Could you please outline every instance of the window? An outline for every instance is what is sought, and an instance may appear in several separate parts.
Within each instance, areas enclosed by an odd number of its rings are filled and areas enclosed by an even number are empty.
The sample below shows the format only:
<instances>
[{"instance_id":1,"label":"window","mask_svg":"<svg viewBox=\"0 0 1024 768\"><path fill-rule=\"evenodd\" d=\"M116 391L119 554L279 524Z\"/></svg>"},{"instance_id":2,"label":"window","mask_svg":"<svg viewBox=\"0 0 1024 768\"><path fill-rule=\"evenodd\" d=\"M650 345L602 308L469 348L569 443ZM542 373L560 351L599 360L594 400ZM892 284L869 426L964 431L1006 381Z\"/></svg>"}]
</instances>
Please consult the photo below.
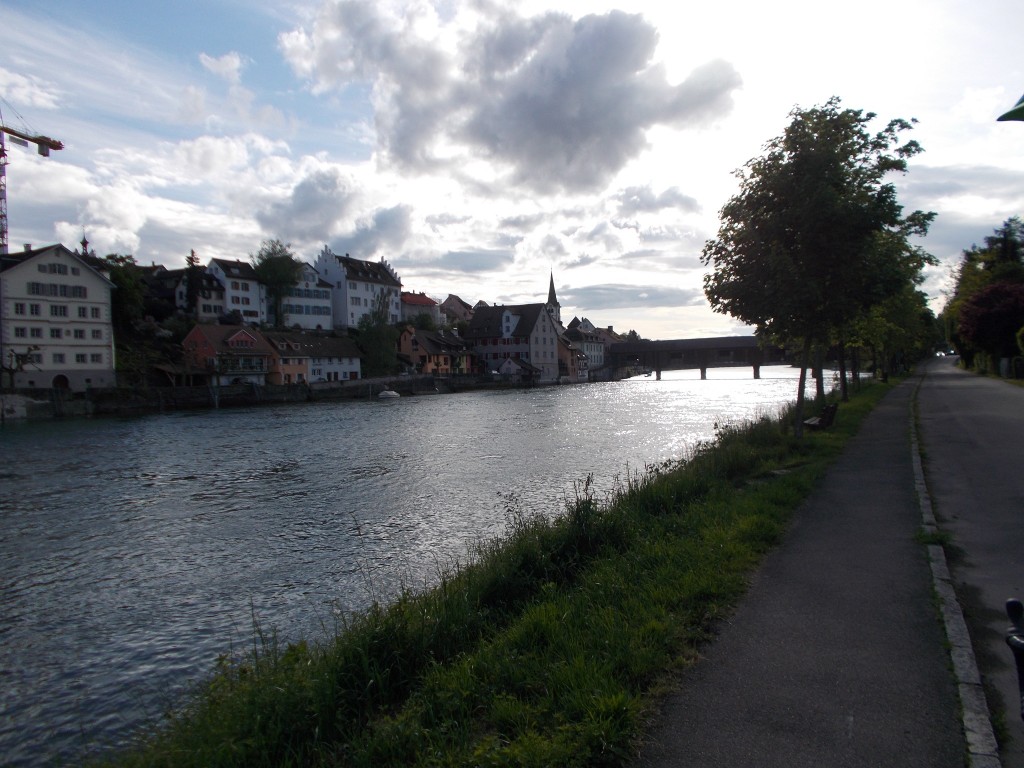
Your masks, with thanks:
<instances>
[{"instance_id":1,"label":"window","mask_svg":"<svg viewBox=\"0 0 1024 768\"><path fill-rule=\"evenodd\" d=\"M62 339L62 329L58 328L50 328L50 339Z\"/></svg>"},{"instance_id":2,"label":"window","mask_svg":"<svg viewBox=\"0 0 1024 768\"><path fill-rule=\"evenodd\" d=\"M90 317L93 319L99 319L101 315L100 314L100 307L90 307Z\"/></svg>"},{"instance_id":3,"label":"window","mask_svg":"<svg viewBox=\"0 0 1024 768\"><path fill-rule=\"evenodd\" d=\"M26 315L26 305L23 303L14 303L14 315Z\"/></svg>"},{"instance_id":4,"label":"window","mask_svg":"<svg viewBox=\"0 0 1024 768\"><path fill-rule=\"evenodd\" d=\"M85 364L87 361L87 355L84 353L76 353L75 358L75 362L78 364Z\"/></svg>"},{"instance_id":5,"label":"window","mask_svg":"<svg viewBox=\"0 0 1024 768\"><path fill-rule=\"evenodd\" d=\"M53 353L52 359L54 364L65 364L65 355L62 353Z\"/></svg>"},{"instance_id":6,"label":"window","mask_svg":"<svg viewBox=\"0 0 1024 768\"><path fill-rule=\"evenodd\" d=\"M29 304L30 315L35 316L41 316L41 306L38 304Z\"/></svg>"},{"instance_id":7,"label":"window","mask_svg":"<svg viewBox=\"0 0 1024 768\"><path fill-rule=\"evenodd\" d=\"M14 334L15 338L27 338L27 329L24 327L15 327Z\"/></svg>"},{"instance_id":8,"label":"window","mask_svg":"<svg viewBox=\"0 0 1024 768\"><path fill-rule=\"evenodd\" d=\"M85 329L74 329L74 339L85 340Z\"/></svg>"},{"instance_id":9,"label":"window","mask_svg":"<svg viewBox=\"0 0 1024 768\"><path fill-rule=\"evenodd\" d=\"M65 305L61 305L55 304L50 306L50 315L53 317L68 317L68 307Z\"/></svg>"},{"instance_id":10,"label":"window","mask_svg":"<svg viewBox=\"0 0 1024 768\"><path fill-rule=\"evenodd\" d=\"M81 320L87 318L88 312L87 308L81 305L78 309L78 316Z\"/></svg>"},{"instance_id":11,"label":"window","mask_svg":"<svg viewBox=\"0 0 1024 768\"><path fill-rule=\"evenodd\" d=\"M103 338L103 334L102 330L98 329L93 329L91 332L92 339L96 340L100 340Z\"/></svg>"},{"instance_id":12,"label":"window","mask_svg":"<svg viewBox=\"0 0 1024 768\"><path fill-rule=\"evenodd\" d=\"M237 281L231 281L231 289L236 291L239 290L239 282Z\"/></svg>"},{"instance_id":13,"label":"window","mask_svg":"<svg viewBox=\"0 0 1024 768\"><path fill-rule=\"evenodd\" d=\"M102 364L103 360L103 356L102 353L92 353L90 356L91 363Z\"/></svg>"},{"instance_id":14,"label":"window","mask_svg":"<svg viewBox=\"0 0 1024 768\"><path fill-rule=\"evenodd\" d=\"M42 328L35 327L30 329L30 336L33 338L43 338Z\"/></svg>"}]
</instances>

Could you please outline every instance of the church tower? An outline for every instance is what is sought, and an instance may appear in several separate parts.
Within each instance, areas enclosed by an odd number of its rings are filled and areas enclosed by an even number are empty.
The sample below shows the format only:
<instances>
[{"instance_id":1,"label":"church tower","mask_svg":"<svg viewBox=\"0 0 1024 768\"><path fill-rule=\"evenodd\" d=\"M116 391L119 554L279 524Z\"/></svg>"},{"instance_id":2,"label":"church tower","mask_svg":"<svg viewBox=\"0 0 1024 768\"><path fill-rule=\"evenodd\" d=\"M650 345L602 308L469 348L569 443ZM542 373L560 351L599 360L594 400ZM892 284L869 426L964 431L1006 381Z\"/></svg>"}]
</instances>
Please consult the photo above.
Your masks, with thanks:
<instances>
[{"instance_id":1,"label":"church tower","mask_svg":"<svg viewBox=\"0 0 1024 768\"><path fill-rule=\"evenodd\" d=\"M546 305L558 325L561 326L560 305L557 299L553 277L553 270L550 277L548 300Z\"/></svg>"}]
</instances>

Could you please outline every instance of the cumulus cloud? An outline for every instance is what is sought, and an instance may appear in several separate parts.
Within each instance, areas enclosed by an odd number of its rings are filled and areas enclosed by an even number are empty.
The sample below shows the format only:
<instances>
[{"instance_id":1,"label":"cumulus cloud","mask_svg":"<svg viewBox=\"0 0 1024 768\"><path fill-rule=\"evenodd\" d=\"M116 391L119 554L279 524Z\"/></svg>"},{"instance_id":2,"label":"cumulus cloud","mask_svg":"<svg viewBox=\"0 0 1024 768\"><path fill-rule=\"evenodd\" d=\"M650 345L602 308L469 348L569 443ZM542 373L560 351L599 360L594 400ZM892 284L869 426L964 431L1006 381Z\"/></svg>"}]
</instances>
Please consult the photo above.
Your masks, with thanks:
<instances>
[{"instance_id":1,"label":"cumulus cloud","mask_svg":"<svg viewBox=\"0 0 1024 768\"><path fill-rule=\"evenodd\" d=\"M679 84L669 83L663 67L653 60L658 39L655 29L640 16L616 11L574 19L559 12L524 18L507 11L473 25L446 25L429 7L408 3L401 18L373 0L345 0L325 6L311 27L282 35L279 45L296 73L308 78L316 90L343 89L357 82L372 83L380 158L408 170L429 171L445 167L495 184L512 185L543 194L598 191L647 147L647 130L658 125L681 127L702 124L726 114L731 109L731 92L740 85L734 67L720 60L704 65Z\"/></svg>"},{"instance_id":2,"label":"cumulus cloud","mask_svg":"<svg viewBox=\"0 0 1024 768\"><path fill-rule=\"evenodd\" d=\"M0 93L3 93L6 101L32 108L45 109L56 109L61 99L61 94L59 89L51 83L33 75L18 74L0 66ZM10 124L15 124L14 115L8 114L5 119Z\"/></svg>"},{"instance_id":3,"label":"cumulus cloud","mask_svg":"<svg viewBox=\"0 0 1024 768\"><path fill-rule=\"evenodd\" d=\"M352 183L336 169L328 168L316 170L296 183L287 198L273 202L257 214L257 220L267 231L276 232L286 239L305 241L326 241L348 214L355 194Z\"/></svg>"},{"instance_id":4,"label":"cumulus cloud","mask_svg":"<svg viewBox=\"0 0 1024 768\"><path fill-rule=\"evenodd\" d=\"M411 207L406 205L398 205L393 207L378 210L369 218L359 222L353 231L340 237L335 238L331 247L335 253L348 253L359 259L370 260L376 257L390 258L396 253L400 252L412 233Z\"/></svg>"}]
</instances>

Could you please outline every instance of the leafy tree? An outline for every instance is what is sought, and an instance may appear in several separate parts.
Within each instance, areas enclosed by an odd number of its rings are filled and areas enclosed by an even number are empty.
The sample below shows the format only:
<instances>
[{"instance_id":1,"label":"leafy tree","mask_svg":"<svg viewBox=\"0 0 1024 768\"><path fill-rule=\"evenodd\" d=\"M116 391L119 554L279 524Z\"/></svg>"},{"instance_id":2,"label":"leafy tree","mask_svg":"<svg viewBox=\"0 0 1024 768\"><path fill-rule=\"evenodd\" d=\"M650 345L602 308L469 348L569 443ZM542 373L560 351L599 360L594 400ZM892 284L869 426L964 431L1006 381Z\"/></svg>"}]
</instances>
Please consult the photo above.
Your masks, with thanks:
<instances>
[{"instance_id":1,"label":"leafy tree","mask_svg":"<svg viewBox=\"0 0 1024 768\"><path fill-rule=\"evenodd\" d=\"M288 294L289 290L297 284L302 266L290 250L289 246L276 239L263 241L260 248L255 255L250 256L257 278L266 288L268 302L272 310L275 327L281 327L284 322L282 308L284 299Z\"/></svg>"},{"instance_id":2,"label":"leafy tree","mask_svg":"<svg viewBox=\"0 0 1024 768\"><path fill-rule=\"evenodd\" d=\"M1024 283L996 282L978 291L959 308L959 333L965 342L989 355L993 364L1001 357L1013 357L1017 351L1017 334L1024 325Z\"/></svg>"},{"instance_id":3,"label":"leafy tree","mask_svg":"<svg viewBox=\"0 0 1024 768\"><path fill-rule=\"evenodd\" d=\"M917 278L927 255L909 244L910 236L925 234L935 214L918 211L904 216L893 185L884 181L889 172L906 172L908 159L922 151L916 141L900 142L902 133L912 128L912 122L892 119L883 130L873 134L866 128L876 115L841 107L835 96L821 107L794 110L786 132L766 144L766 153L739 170L740 191L721 208L719 235L705 244L701 262L713 268L704 278L705 293L713 309L733 316L756 328L758 333L784 343L800 343L804 357L797 396L796 431L802 433L804 384L810 352L814 344L826 344L872 307L899 292Z\"/></svg>"},{"instance_id":4,"label":"leafy tree","mask_svg":"<svg viewBox=\"0 0 1024 768\"><path fill-rule=\"evenodd\" d=\"M204 271L201 266L194 248L186 259L186 294L187 312L194 317L198 317L199 299L201 293L203 280Z\"/></svg>"},{"instance_id":5,"label":"leafy tree","mask_svg":"<svg viewBox=\"0 0 1024 768\"><path fill-rule=\"evenodd\" d=\"M413 320L413 326L418 330L433 331L437 330L437 325L430 313L424 312L416 315Z\"/></svg>"},{"instance_id":6,"label":"leafy tree","mask_svg":"<svg viewBox=\"0 0 1024 768\"><path fill-rule=\"evenodd\" d=\"M103 260L105 269L115 287L111 294L111 316L116 340L119 345L125 344L133 335L135 327L142 318L144 312L145 292L140 273L134 258L130 255L108 254Z\"/></svg>"},{"instance_id":7,"label":"leafy tree","mask_svg":"<svg viewBox=\"0 0 1024 768\"><path fill-rule=\"evenodd\" d=\"M389 322L389 309L390 293L385 290L376 295L372 310L361 318L357 326L358 332L358 343L364 353L364 376L373 377L392 375L398 372L397 346L399 338L399 330Z\"/></svg>"}]
</instances>

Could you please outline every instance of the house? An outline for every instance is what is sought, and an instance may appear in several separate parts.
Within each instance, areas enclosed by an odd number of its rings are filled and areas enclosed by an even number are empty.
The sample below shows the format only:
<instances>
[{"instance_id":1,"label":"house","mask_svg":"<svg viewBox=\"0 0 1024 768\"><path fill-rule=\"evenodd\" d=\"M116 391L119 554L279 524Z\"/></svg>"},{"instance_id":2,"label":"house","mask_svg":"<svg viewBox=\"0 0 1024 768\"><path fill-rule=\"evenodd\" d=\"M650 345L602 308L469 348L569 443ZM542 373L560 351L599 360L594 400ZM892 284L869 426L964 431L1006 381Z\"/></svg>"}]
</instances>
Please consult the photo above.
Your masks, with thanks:
<instances>
[{"instance_id":1,"label":"house","mask_svg":"<svg viewBox=\"0 0 1024 768\"><path fill-rule=\"evenodd\" d=\"M472 318L474 310L473 306L464 301L455 294L449 294L447 298L441 303L440 308L442 316L442 322L451 325L460 322L468 322Z\"/></svg>"},{"instance_id":2,"label":"house","mask_svg":"<svg viewBox=\"0 0 1024 768\"><path fill-rule=\"evenodd\" d=\"M383 258L378 264L335 254L325 245L317 258L314 266L321 276L332 288L333 325L336 329L345 329L356 326L363 317L371 314L381 304L386 323L399 323L401 316L401 281L394 269Z\"/></svg>"},{"instance_id":3,"label":"house","mask_svg":"<svg viewBox=\"0 0 1024 768\"><path fill-rule=\"evenodd\" d=\"M428 331L408 326L401 333L399 339L399 357L415 372L425 374L446 375L470 373L472 369L472 346L469 342L450 332L440 331Z\"/></svg>"},{"instance_id":4,"label":"house","mask_svg":"<svg viewBox=\"0 0 1024 768\"><path fill-rule=\"evenodd\" d=\"M603 341L592 324L584 318L583 322L575 317L569 324L565 335L573 344L578 349L587 357L587 365L590 372L604 367L605 346Z\"/></svg>"},{"instance_id":5,"label":"house","mask_svg":"<svg viewBox=\"0 0 1024 768\"><path fill-rule=\"evenodd\" d=\"M588 369L586 357L567 337L562 334L559 338L559 382L564 383L575 383L588 380Z\"/></svg>"},{"instance_id":6,"label":"house","mask_svg":"<svg viewBox=\"0 0 1024 768\"><path fill-rule=\"evenodd\" d=\"M418 319L423 315L427 315L435 328L441 326L441 315L440 304L423 293L401 292L401 322L419 324Z\"/></svg>"},{"instance_id":7,"label":"house","mask_svg":"<svg viewBox=\"0 0 1024 768\"><path fill-rule=\"evenodd\" d=\"M256 325L267 322L268 318L265 286L259 282L252 264L236 260L215 259L211 259L206 269L224 287L224 304L225 314L237 314L245 324Z\"/></svg>"},{"instance_id":8,"label":"house","mask_svg":"<svg viewBox=\"0 0 1024 768\"><path fill-rule=\"evenodd\" d=\"M37 249L26 248L22 253L0 254L0 363L3 367L2 385L27 388L50 388L83 391L92 388L116 386L115 350L111 317L111 293L114 284L90 260L60 244Z\"/></svg>"},{"instance_id":9,"label":"house","mask_svg":"<svg viewBox=\"0 0 1024 768\"><path fill-rule=\"evenodd\" d=\"M348 338L296 332L265 332L264 335L274 349L274 355L271 360L267 383L275 384L316 383L353 380L361 378L361 367L360 352L354 341Z\"/></svg>"},{"instance_id":10,"label":"house","mask_svg":"<svg viewBox=\"0 0 1024 768\"><path fill-rule=\"evenodd\" d=\"M282 303L283 327L313 330L330 330L333 326L333 314L332 287L330 283L322 279L318 271L311 265L302 264L296 284L290 288Z\"/></svg>"},{"instance_id":11,"label":"house","mask_svg":"<svg viewBox=\"0 0 1024 768\"><path fill-rule=\"evenodd\" d=\"M473 344L479 372L498 371L506 359L518 360L528 363L538 371L536 382L541 383L555 383L559 377L559 329L547 305L537 303L511 306L477 306L465 335L466 340Z\"/></svg>"},{"instance_id":12,"label":"house","mask_svg":"<svg viewBox=\"0 0 1024 768\"><path fill-rule=\"evenodd\" d=\"M252 327L227 325L197 324L186 336L182 343L184 364L190 376L201 376L210 383L219 385L243 383L262 385L266 383L271 361L276 353L273 347L259 331Z\"/></svg>"},{"instance_id":13,"label":"house","mask_svg":"<svg viewBox=\"0 0 1024 768\"><path fill-rule=\"evenodd\" d=\"M495 371L499 375L503 378L513 383L522 384L536 383L540 381L542 371L524 360L520 359L509 358L503 361Z\"/></svg>"},{"instance_id":14,"label":"house","mask_svg":"<svg viewBox=\"0 0 1024 768\"><path fill-rule=\"evenodd\" d=\"M559 381L560 373L560 338L564 330L561 325L560 306L556 295L552 272L547 302L509 306L489 306L482 302L477 304L465 335L474 345L478 370L485 373L499 370L506 359L525 361L538 371L535 381L539 383L553 383ZM568 360L563 360L567 371L569 367Z\"/></svg>"}]
</instances>

